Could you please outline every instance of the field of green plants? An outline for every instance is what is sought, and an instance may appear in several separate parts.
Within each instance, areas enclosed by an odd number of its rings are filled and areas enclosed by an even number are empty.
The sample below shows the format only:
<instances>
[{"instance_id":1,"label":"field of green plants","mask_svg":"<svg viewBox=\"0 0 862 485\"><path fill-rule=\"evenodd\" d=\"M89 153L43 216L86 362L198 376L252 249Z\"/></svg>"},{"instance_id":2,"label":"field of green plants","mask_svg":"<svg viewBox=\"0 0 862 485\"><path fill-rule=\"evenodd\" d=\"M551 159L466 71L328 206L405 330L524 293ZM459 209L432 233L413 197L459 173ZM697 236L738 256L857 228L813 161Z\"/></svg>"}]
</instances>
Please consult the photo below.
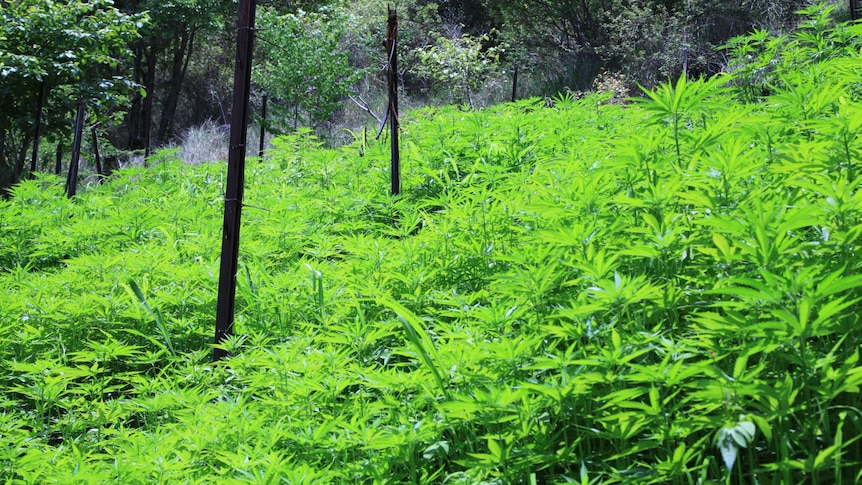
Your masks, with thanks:
<instances>
[{"instance_id":1,"label":"field of green plants","mask_svg":"<svg viewBox=\"0 0 862 485\"><path fill-rule=\"evenodd\" d=\"M403 117L403 192L395 199L388 194L388 146L363 140L333 151L302 134L277 139L267 159L248 163L237 297L236 336L225 344L233 358L211 364L225 169L221 162L191 166L169 158L149 169L128 168L68 201L61 180L48 176L20 184L0 207L0 479L9 484L80 483L452 484L653 483L849 484L862 482L862 321L862 78L862 25L829 27L828 12L811 11L810 23L791 39L774 39L760 32L730 44L737 69L725 78L671 81L630 104L613 104L606 94L528 100L482 110L451 107L410 112Z\"/></svg>"}]
</instances>

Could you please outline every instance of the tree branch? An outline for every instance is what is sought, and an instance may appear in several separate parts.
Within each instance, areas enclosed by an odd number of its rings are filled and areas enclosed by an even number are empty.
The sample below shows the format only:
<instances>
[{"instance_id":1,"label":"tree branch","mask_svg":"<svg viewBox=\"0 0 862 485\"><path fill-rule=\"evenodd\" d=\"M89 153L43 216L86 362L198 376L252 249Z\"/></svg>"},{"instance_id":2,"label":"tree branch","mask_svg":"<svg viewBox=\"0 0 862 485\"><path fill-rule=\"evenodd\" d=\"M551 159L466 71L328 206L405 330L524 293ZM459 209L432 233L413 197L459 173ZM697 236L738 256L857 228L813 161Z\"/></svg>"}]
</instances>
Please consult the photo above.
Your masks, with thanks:
<instances>
[{"instance_id":1,"label":"tree branch","mask_svg":"<svg viewBox=\"0 0 862 485\"><path fill-rule=\"evenodd\" d=\"M373 117L378 124L383 124L383 120L380 119L370 108L365 100L359 95L355 98L348 94L348 98L358 107L369 114L372 118Z\"/></svg>"}]
</instances>

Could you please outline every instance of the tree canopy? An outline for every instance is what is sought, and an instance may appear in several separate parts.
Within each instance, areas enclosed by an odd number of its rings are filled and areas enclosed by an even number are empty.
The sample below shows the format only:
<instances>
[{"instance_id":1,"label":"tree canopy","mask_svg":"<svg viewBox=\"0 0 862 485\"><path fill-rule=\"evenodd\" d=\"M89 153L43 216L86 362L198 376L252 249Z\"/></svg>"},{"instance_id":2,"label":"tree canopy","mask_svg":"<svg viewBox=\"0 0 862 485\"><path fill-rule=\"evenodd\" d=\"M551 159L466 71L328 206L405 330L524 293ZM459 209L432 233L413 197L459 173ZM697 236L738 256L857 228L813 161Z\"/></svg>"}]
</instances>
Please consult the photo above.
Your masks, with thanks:
<instances>
[{"instance_id":1,"label":"tree canopy","mask_svg":"<svg viewBox=\"0 0 862 485\"><path fill-rule=\"evenodd\" d=\"M58 2L47 0L19 0L4 3L0 17L2 21L0 28L0 184L16 181L22 173L25 153L33 138L33 127L37 106L36 99L43 86L48 95L45 103L48 116L44 131L46 135L68 133L69 127L65 119L71 114L79 98L86 98L94 112L103 117L115 110L124 110L125 98L137 86L119 69L122 62L131 57L130 44L138 37L148 18L143 14L129 15L118 10L110 0L77 0Z\"/></svg>"}]
</instances>

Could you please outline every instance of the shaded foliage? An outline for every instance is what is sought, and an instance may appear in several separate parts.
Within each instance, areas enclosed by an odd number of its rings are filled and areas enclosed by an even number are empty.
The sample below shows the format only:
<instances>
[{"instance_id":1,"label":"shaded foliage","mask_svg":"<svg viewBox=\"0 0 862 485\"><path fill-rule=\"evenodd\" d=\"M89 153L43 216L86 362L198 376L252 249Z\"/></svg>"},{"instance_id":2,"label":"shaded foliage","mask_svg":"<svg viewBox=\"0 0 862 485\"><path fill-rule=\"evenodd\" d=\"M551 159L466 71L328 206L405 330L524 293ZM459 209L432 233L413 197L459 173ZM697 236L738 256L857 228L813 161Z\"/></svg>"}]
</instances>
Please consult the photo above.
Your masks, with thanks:
<instances>
[{"instance_id":1,"label":"shaded foliage","mask_svg":"<svg viewBox=\"0 0 862 485\"><path fill-rule=\"evenodd\" d=\"M119 74L117 68L131 53L129 46L138 36L147 19L146 15L125 15L108 0L48 2L41 0L23 0L5 4L0 12L3 24L0 33L0 187L16 181L22 176L26 152L33 139L38 93L44 87L46 94L43 122L43 135L59 140L71 133L70 119L80 98L91 108L91 119L107 123L122 113L128 98L136 87L130 78Z\"/></svg>"}]
</instances>

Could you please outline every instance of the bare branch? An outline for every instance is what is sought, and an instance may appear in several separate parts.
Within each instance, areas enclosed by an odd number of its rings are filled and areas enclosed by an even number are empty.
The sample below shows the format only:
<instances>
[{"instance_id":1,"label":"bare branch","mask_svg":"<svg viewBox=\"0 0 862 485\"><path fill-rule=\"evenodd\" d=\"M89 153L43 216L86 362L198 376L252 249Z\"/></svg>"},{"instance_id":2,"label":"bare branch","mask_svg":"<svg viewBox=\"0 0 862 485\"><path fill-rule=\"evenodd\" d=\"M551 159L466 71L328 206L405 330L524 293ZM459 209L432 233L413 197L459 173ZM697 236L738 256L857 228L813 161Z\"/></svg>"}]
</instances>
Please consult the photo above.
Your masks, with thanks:
<instances>
[{"instance_id":1,"label":"bare branch","mask_svg":"<svg viewBox=\"0 0 862 485\"><path fill-rule=\"evenodd\" d=\"M370 108L367 102L360 96L354 97L348 94L348 98L358 107L369 114L372 118L373 117L378 124L383 124L383 120L380 119Z\"/></svg>"}]
</instances>

